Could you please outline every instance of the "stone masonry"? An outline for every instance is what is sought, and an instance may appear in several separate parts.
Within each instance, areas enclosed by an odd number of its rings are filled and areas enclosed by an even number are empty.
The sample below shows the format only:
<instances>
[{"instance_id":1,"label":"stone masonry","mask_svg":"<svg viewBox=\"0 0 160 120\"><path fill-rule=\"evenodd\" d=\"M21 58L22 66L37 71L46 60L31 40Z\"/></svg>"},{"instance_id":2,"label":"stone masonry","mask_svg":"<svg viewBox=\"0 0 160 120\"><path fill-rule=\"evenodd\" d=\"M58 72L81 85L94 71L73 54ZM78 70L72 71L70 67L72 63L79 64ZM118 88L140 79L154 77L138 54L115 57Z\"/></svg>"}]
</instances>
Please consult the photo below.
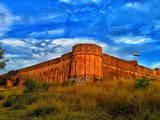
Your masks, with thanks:
<instances>
[{"instance_id":1,"label":"stone masonry","mask_svg":"<svg viewBox=\"0 0 160 120\"><path fill-rule=\"evenodd\" d=\"M56 81L60 83L62 83L74 78L83 78L95 80L106 80L112 78L112 79L121 78L134 78L147 76L151 78L159 78L160 76L160 70L156 68L155 70L151 69L138 65L138 62L134 60L129 61L123 60L107 54L102 53L102 48L94 44L78 44L73 47L72 52L67 53L58 58L41 63L25 68L18 70L9 72L9 73L0 76L0 79L5 79L7 80L6 84L8 85L6 86L13 86L13 81L19 80L19 85L21 85L25 79L27 77L31 77L34 79L33 80L45 82L51 82Z\"/></svg>"}]
</instances>

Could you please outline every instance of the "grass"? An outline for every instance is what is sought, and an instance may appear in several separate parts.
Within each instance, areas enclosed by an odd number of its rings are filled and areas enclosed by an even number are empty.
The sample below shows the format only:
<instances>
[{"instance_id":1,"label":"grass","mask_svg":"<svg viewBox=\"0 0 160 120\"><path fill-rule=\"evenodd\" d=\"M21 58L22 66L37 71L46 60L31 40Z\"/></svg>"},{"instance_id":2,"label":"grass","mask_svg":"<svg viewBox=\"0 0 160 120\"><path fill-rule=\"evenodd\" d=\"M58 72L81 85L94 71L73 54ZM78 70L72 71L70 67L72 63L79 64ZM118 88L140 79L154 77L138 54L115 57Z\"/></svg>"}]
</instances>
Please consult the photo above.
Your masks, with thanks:
<instances>
[{"instance_id":1,"label":"grass","mask_svg":"<svg viewBox=\"0 0 160 120\"><path fill-rule=\"evenodd\" d=\"M145 120L143 119L152 120L158 120L160 115L160 82L155 80L156 81L151 81L146 78L142 79L134 80L113 80L98 82L86 82L79 84L61 86L54 83L49 85L49 88L46 83L41 86L47 86L47 90L42 90L27 92L23 92L25 88L20 88L16 90L12 90L0 92L0 96L3 96L0 102L0 120L3 119L24 120L32 119L47 120L114 120Z\"/></svg>"}]
</instances>

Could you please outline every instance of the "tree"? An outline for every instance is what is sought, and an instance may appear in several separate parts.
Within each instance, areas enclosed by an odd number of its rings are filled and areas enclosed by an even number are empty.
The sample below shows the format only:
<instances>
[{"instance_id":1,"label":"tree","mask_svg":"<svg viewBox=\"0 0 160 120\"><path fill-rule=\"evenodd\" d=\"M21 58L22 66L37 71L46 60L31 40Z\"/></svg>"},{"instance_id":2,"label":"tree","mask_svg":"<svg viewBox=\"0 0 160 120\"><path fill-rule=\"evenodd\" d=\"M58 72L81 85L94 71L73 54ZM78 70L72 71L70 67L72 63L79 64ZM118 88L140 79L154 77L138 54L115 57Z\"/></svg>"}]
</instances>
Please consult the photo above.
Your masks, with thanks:
<instances>
[{"instance_id":1,"label":"tree","mask_svg":"<svg viewBox=\"0 0 160 120\"><path fill-rule=\"evenodd\" d=\"M6 62L10 61L8 59L4 59L4 53L5 51L2 47L2 43L0 43L0 70L4 69L6 65Z\"/></svg>"}]
</instances>

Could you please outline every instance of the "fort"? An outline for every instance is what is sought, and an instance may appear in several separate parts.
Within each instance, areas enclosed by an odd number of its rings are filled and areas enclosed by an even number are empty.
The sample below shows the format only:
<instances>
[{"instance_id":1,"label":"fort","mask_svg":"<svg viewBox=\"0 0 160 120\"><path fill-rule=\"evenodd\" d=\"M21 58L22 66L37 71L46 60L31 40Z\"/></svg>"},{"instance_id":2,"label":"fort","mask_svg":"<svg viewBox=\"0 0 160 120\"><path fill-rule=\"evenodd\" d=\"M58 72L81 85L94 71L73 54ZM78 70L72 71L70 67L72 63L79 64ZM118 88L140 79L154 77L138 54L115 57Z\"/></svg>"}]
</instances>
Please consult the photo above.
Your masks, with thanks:
<instances>
[{"instance_id":1,"label":"fort","mask_svg":"<svg viewBox=\"0 0 160 120\"><path fill-rule=\"evenodd\" d=\"M22 84L26 77L32 77L34 80L46 82L51 82L56 81L60 83L67 82L69 79L74 78L72 79L79 78L85 78L95 80L106 80L110 78L134 78L147 76L151 78L155 79L160 77L160 69L156 68L157 69L151 69L138 65L138 62L135 60L128 61L111 56L102 52L102 48L94 44L78 44L73 47L72 52L67 53L58 58L54 59L44 62L28 67L14 71L11 71L8 73L0 76L0 79L6 79L6 85L9 86L13 86L15 82L13 81L19 80L18 85Z\"/></svg>"}]
</instances>

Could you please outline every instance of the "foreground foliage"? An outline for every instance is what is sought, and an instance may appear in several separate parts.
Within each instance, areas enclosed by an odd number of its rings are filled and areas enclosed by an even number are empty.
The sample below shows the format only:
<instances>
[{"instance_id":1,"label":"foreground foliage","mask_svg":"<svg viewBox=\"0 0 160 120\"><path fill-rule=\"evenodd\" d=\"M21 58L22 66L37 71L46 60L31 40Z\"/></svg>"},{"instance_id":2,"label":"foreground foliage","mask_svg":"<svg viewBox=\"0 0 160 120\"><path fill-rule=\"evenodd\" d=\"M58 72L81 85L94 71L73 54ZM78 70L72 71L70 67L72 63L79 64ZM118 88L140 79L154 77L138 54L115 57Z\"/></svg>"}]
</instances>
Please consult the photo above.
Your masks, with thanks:
<instances>
[{"instance_id":1,"label":"foreground foliage","mask_svg":"<svg viewBox=\"0 0 160 120\"><path fill-rule=\"evenodd\" d=\"M48 91L49 87L51 87L51 83L49 83L43 82L45 83L40 82L38 83L31 78L26 78L25 82L23 83L24 87L23 93L24 91L24 93L28 93L39 92Z\"/></svg>"},{"instance_id":2,"label":"foreground foliage","mask_svg":"<svg viewBox=\"0 0 160 120\"><path fill-rule=\"evenodd\" d=\"M30 91L30 88L33 84L28 83L28 88L26 87L23 89L13 90L8 91L0 92L0 95L4 97L0 102L0 119L8 119L8 118L17 120L24 119L57 120L98 120L96 119L105 120L113 120L111 119L118 120L142 120L146 119L151 120L158 120L160 117L160 82L155 80L156 81L151 81L145 78L137 80L116 80L112 81L112 80L104 82L85 82L80 84L76 84L59 86L57 84L53 83L48 86L47 82L42 85L38 85L34 82L35 86L42 86L37 90ZM26 88L29 92L23 92ZM46 90L43 88L47 88Z\"/></svg>"}]
</instances>

